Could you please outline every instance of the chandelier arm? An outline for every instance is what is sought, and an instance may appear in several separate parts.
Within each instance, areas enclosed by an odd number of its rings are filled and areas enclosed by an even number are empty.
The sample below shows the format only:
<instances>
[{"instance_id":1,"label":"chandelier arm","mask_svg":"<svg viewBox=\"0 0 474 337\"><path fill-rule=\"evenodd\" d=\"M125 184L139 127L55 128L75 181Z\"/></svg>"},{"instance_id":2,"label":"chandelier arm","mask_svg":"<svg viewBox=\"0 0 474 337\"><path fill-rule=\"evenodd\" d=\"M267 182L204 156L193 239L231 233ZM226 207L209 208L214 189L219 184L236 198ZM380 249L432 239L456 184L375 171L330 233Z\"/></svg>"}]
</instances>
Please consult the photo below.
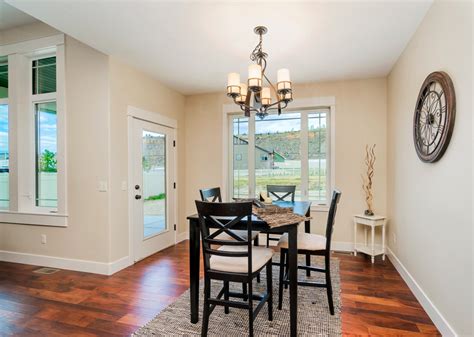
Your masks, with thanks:
<instances>
[{"instance_id":1,"label":"chandelier arm","mask_svg":"<svg viewBox=\"0 0 474 337\"><path fill-rule=\"evenodd\" d=\"M240 104L239 102L239 108L240 106L241 110L245 112L245 111L247 107L250 111L255 112L259 112L259 110L250 106L244 105L246 104Z\"/></svg>"},{"instance_id":2,"label":"chandelier arm","mask_svg":"<svg viewBox=\"0 0 474 337\"><path fill-rule=\"evenodd\" d=\"M275 106L280 104L283 103L285 104L279 108L284 109L286 108L288 104L284 101L280 101L282 100L278 101L267 106L266 111L278 110L278 107L275 107Z\"/></svg>"}]
</instances>

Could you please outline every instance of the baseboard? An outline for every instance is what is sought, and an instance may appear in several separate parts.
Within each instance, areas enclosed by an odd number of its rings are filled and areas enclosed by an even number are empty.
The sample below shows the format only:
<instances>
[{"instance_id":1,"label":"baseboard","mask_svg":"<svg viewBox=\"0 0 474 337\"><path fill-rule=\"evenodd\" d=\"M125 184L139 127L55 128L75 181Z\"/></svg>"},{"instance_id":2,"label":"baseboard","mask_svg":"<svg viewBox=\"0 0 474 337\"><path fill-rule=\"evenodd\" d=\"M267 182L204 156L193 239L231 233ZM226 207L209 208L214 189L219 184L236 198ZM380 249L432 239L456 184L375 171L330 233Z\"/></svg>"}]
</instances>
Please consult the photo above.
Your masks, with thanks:
<instances>
[{"instance_id":1,"label":"baseboard","mask_svg":"<svg viewBox=\"0 0 474 337\"><path fill-rule=\"evenodd\" d=\"M69 270L92 273L106 275L111 275L118 271L127 267L130 265L130 261L128 257L122 258L110 263L76 259L72 259L49 256L15 252L7 251L0 251L0 261L33 265Z\"/></svg>"},{"instance_id":2,"label":"baseboard","mask_svg":"<svg viewBox=\"0 0 474 337\"><path fill-rule=\"evenodd\" d=\"M347 242L337 241L333 241L331 244L332 251L349 252L353 252L354 250L354 246L353 242Z\"/></svg>"},{"instance_id":3,"label":"baseboard","mask_svg":"<svg viewBox=\"0 0 474 337\"><path fill-rule=\"evenodd\" d=\"M128 255L124 257L119 259L115 261L108 264L108 274L106 275L112 275L121 270L133 265L133 262Z\"/></svg>"},{"instance_id":4,"label":"baseboard","mask_svg":"<svg viewBox=\"0 0 474 337\"><path fill-rule=\"evenodd\" d=\"M409 272L390 248L387 248L388 255L389 259L415 296L421 305L442 335L443 336L458 336L455 331L429 298L420 286Z\"/></svg>"},{"instance_id":5,"label":"baseboard","mask_svg":"<svg viewBox=\"0 0 474 337\"><path fill-rule=\"evenodd\" d=\"M177 234L176 239L176 243L182 242L183 241L189 239L189 232L187 231L179 234Z\"/></svg>"}]
</instances>

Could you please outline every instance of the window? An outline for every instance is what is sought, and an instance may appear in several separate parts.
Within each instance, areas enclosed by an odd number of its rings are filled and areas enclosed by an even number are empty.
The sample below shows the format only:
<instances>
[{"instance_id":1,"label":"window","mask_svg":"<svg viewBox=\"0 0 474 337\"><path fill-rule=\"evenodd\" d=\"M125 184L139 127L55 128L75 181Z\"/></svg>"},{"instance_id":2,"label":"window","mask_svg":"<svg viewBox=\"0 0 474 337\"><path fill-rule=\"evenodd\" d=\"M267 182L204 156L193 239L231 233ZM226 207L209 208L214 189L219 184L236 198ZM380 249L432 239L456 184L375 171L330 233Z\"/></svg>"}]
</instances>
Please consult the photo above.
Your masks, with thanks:
<instances>
[{"instance_id":1,"label":"window","mask_svg":"<svg viewBox=\"0 0 474 337\"><path fill-rule=\"evenodd\" d=\"M35 206L42 207L57 208L57 119L56 96L56 56L50 56L32 60L31 76L32 82L32 104L34 108L35 135Z\"/></svg>"},{"instance_id":2,"label":"window","mask_svg":"<svg viewBox=\"0 0 474 337\"><path fill-rule=\"evenodd\" d=\"M0 57L0 209L9 209L9 138L8 115L8 57Z\"/></svg>"},{"instance_id":3,"label":"window","mask_svg":"<svg viewBox=\"0 0 474 337\"><path fill-rule=\"evenodd\" d=\"M262 192L266 192L266 185L296 185L295 200L309 200L322 204L326 204L328 200L329 178L328 170L329 160L328 125L329 107L306 111L291 111L280 115L272 114L261 120L252 116L248 118L236 115L230 115L233 141L232 152L233 159L230 170L231 192L232 197L240 197L257 196ZM236 159L241 157L245 163ZM247 160L254 157L253 161Z\"/></svg>"},{"instance_id":4,"label":"window","mask_svg":"<svg viewBox=\"0 0 474 337\"><path fill-rule=\"evenodd\" d=\"M249 194L248 154L248 133L249 119L245 117L237 117L232 120L232 125L233 163L233 185L234 197L239 198L247 198Z\"/></svg>"},{"instance_id":5,"label":"window","mask_svg":"<svg viewBox=\"0 0 474 337\"><path fill-rule=\"evenodd\" d=\"M65 170L64 87L64 35L59 35L42 39L24 42L17 45L8 45L8 49L0 47L0 53L6 51L8 55L0 58L0 222L58 226L65 226L67 222Z\"/></svg>"},{"instance_id":6,"label":"window","mask_svg":"<svg viewBox=\"0 0 474 337\"><path fill-rule=\"evenodd\" d=\"M49 102L45 103L35 103L36 129L36 165L35 169L36 191L35 196L36 206L43 207L48 207L57 208L57 161L56 157L57 153L57 123L56 102Z\"/></svg>"}]
</instances>

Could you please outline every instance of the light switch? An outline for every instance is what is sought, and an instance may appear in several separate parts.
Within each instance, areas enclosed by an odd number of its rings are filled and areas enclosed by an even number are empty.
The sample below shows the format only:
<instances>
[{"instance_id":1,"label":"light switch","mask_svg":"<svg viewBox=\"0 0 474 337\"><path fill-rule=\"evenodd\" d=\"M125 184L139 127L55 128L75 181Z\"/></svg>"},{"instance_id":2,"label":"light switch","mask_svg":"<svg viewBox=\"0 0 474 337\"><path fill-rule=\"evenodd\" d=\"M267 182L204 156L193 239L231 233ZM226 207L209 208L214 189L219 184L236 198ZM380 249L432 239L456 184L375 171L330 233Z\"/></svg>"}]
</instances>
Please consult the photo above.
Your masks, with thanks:
<instances>
[{"instance_id":1,"label":"light switch","mask_svg":"<svg viewBox=\"0 0 474 337\"><path fill-rule=\"evenodd\" d=\"M107 183L107 181L99 181L99 192L107 192L108 188Z\"/></svg>"},{"instance_id":2,"label":"light switch","mask_svg":"<svg viewBox=\"0 0 474 337\"><path fill-rule=\"evenodd\" d=\"M128 187L127 186L127 181L122 181L121 186L121 190L123 191L127 191Z\"/></svg>"}]
</instances>

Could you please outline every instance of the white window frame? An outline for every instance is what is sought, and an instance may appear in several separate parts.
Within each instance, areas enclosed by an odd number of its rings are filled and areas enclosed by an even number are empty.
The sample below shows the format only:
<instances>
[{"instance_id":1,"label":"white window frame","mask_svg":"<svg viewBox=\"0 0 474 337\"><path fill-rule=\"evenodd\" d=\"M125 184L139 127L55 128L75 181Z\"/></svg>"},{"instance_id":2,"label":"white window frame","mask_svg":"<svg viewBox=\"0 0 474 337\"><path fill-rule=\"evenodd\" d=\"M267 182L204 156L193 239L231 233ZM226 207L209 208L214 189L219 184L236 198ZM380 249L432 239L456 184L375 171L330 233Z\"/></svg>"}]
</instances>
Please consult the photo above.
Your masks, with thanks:
<instances>
[{"instance_id":1,"label":"white window frame","mask_svg":"<svg viewBox=\"0 0 474 337\"><path fill-rule=\"evenodd\" d=\"M6 223L67 227L67 207L66 134L65 77L65 59L64 34L54 36L7 45L0 46L0 55L8 55L9 89L9 144L10 160L9 164L10 178L10 205L8 210L0 210L0 223ZM36 149L35 124L35 104L50 101L56 101L57 115L57 186L58 204L57 208L42 207L36 206L36 190L35 153ZM56 55L56 93L51 93L32 95L32 64L33 60Z\"/></svg>"},{"instance_id":2,"label":"white window frame","mask_svg":"<svg viewBox=\"0 0 474 337\"><path fill-rule=\"evenodd\" d=\"M312 97L314 98L297 99L290 103L289 112L301 112L301 138L308 137L308 114L322 108L329 110L326 123L329 134L327 141L327 154L330 159L326 161L327 171L327 177L326 190L327 199L324 203L322 202L313 201L312 210L319 211L327 211L329 207L331 192L335 185L335 122L336 110L335 97ZM233 187L232 156L233 152L232 139L232 115L242 115L242 113L235 104L224 104L223 109L223 173L223 194L230 200L233 196ZM308 183L309 165L308 161L302 160L301 163L302 186L301 187L302 199L307 201L308 195ZM255 158L249 154L248 164L249 176L249 195L255 195L255 174L249 174L255 171ZM255 143L254 135L255 131L255 116L253 113L249 119L249 148L254 147ZM301 153L308 153L307 143L301 141Z\"/></svg>"}]
</instances>

